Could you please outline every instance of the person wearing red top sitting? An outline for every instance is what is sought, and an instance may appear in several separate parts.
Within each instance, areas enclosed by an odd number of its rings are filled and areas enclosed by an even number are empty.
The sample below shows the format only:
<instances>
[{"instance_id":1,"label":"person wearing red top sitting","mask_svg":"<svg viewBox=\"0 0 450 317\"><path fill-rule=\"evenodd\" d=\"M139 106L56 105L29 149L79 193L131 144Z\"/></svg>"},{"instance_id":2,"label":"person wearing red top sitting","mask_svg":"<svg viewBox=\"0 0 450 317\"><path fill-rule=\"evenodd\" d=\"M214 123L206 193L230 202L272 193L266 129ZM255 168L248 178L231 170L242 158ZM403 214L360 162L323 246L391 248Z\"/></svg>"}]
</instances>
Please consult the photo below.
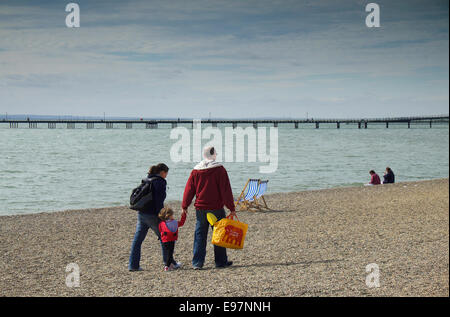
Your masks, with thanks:
<instances>
[{"instance_id":1,"label":"person wearing red top sitting","mask_svg":"<svg viewBox=\"0 0 450 317\"><path fill-rule=\"evenodd\" d=\"M166 207L160 210L159 217L162 220L159 224L159 230L160 232L162 245L165 251L164 258L165 268L164 266L164 271L171 271L180 267L180 265L175 261L173 257L175 244L178 238L178 229L184 225L186 218L186 212L182 212L182 215L180 221L174 220L174 213L172 209Z\"/></svg>"},{"instance_id":2,"label":"person wearing red top sitting","mask_svg":"<svg viewBox=\"0 0 450 317\"><path fill-rule=\"evenodd\" d=\"M373 170L372 170L369 172L371 176L371 179L369 183L371 185L377 185L381 184L381 181L379 175Z\"/></svg>"},{"instance_id":3,"label":"person wearing red top sitting","mask_svg":"<svg viewBox=\"0 0 450 317\"><path fill-rule=\"evenodd\" d=\"M225 217L224 205L230 210L232 215L235 215L235 205L229 178L226 170L220 163L216 162L216 158L217 154L214 147L210 146L205 148L203 152L204 160L197 164L192 171L186 184L182 204L182 209L186 212L195 195L196 197L195 203L197 223L196 222L192 264L194 269L198 270L203 268L206 252L207 239L209 224L206 217L207 213L211 213L215 215L218 221ZM228 261L226 249L225 248L214 245L215 264L217 268L224 268L232 265L232 261Z\"/></svg>"}]
</instances>

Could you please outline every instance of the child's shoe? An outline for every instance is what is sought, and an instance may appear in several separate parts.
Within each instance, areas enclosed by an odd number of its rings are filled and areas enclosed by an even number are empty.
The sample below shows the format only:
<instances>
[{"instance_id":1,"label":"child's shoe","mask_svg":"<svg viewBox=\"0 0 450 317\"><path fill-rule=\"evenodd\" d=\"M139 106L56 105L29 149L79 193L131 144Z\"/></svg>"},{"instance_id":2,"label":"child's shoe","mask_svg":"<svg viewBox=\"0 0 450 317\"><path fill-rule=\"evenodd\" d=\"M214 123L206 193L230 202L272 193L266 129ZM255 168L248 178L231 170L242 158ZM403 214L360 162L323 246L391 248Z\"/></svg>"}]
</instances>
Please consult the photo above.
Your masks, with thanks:
<instances>
[{"instance_id":1,"label":"child's shoe","mask_svg":"<svg viewBox=\"0 0 450 317\"><path fill-rule=\"evenodd\" d=\"M166 266L164 267L164 271L171 271L175 270L174 265L172 264L169 265L171 266Z\"/></svg>"}]
</instances>

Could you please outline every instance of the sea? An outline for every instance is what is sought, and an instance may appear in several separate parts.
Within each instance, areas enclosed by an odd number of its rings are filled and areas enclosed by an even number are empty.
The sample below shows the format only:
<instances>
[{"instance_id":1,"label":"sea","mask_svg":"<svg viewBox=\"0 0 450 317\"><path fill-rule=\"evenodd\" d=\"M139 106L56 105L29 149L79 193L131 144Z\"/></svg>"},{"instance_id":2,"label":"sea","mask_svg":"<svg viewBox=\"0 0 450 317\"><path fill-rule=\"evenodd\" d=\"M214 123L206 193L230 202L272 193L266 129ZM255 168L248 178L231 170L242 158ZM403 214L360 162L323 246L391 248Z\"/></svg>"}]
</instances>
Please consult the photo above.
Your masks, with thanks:
<instances>
[{"instance_id":1,"label":"sea","mask_svg":"<svg viewBox=\"0 0 450 317\"><path fill-rule=\"evenodd\" d=\"M116 124L112 130L98 123L93 130L79 124L73 130L62 124L58 124L55 129L49 129L45 123L32 129L26 124L19 124L19 128L10 128L9 124L0 122L0 215L9 215L128 205L131 190L146 176L149 166L162 162L169 166L167 200L178 201L182 199L185 184L196 161L192 125L184 125L191 137L190 160L181 162L171 153L179 140L171 137L173 130L171 125L160 124L157 129L146 129L144 125L136 125L131 129L126 129L124 124ZM381 177L387 165L392 168L398 181L415 181L449 177L449 123L435 124L430 129L429 124L412 124L410 130L405 123L390 124L388 130L384 124L369 124L367 129L358 129L356 124L342 124L339 130L335 124L321 124L319 130L312 124L301 124L297 130L292 124L279 124L277 131L277 140L270 138L270 125L258 125L267 129L266 145L268 149L276 143L277 157L276 168L268 173L261 172L261 166L268 166L257 157L256 162L249 161L249 153L245 152L245 160L222 163L227 169L234 194L238 196L249 178L269 179L268 193L302 191L337 187L362 186L370 180L369 170L374 169ZM224 153L227 149L224 142L216 151ZM219 124L218 128L225 136L226 124ZM211 139L204 139L197 147L206 144Z\"/></svg>"}]
</instances>

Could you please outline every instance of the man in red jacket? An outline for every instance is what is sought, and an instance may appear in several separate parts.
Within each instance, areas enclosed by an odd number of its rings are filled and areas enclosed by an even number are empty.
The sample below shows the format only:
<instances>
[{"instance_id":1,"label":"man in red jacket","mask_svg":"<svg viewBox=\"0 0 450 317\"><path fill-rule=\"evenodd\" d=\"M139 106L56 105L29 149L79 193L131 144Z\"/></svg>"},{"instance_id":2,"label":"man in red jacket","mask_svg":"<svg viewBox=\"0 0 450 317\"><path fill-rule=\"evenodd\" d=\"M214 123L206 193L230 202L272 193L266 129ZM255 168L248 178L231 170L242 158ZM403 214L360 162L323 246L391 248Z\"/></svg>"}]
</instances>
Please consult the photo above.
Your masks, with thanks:
<instances>
[{"instance_id":1,"label":"man in red jacket","mask_svg":"<svg viewBox=\"0 0 450 317\"><path fill-rule=\"evenodd\" d=\"M192 264L195 269L202 269L206 254L207 237L209 225L206 215L209 212L214 214L218 220L225 218L224 204L231 212L231 214L235 214L235 209L234 200L227 172L221 164L215 161L217 153L213 147L206 147L203 152L204 160L195 166L191 173L186 185L183 197L182 208L185 213L196 195L196 198L194 205L196 209L196 216L197 220L195 232L193 256ZM228 261L226 248L214 246L215 264L217 268L222 268L232 266L232 261Z\"/></svg>"}]
</instances>

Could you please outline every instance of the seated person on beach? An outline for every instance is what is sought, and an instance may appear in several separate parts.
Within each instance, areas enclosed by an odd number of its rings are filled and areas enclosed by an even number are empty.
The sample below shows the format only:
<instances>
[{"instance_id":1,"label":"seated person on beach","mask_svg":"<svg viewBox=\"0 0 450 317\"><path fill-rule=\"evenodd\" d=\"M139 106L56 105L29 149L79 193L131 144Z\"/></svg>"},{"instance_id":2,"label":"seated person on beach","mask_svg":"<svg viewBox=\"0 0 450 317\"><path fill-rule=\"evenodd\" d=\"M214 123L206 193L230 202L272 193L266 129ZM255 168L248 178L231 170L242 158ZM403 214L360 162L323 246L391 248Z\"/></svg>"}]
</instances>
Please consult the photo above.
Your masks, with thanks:
<instances>
[{"instance_id":1,"label":"seated person on beach","mask_svg":"<svg viewBox=\"0 0 450 317\"><path fill-rule=\"evenodd\" d=\"M394 183L395 183L395 176L391 168L390 167L386 167L386 170L383 177L384 177L383 184Z\"/></svg>"},{"instance_id":2,"label":"seated person on beach","mask_svg":"<svg viewBox=\"0 0 450 317\"><path fill-rule=\"evenodd\" d=\"M369 185L377 185L381 184L381 181L379 175L373 170L372 170L369 172L371 176L371 181L370 179Z\"/></svg>"},{"instance_id":3,"label":"seated person on beach","mask_svg":"<svg viewBox=\"0 0 450 317\"><path fill-rule=\"evenodd\" d=\"M159 224L159 229L161 236L162 245L165 251L164 258L165 268L164 266L164 271L171 271L179 268L179 264L175 261L173 257L175 244L178 238L178 228L183 226L185 222L186 218L186 212L183 211L181 217L180 221L174 220L174 213L172 209L166 207L161 209L158 217L162 220Z\"/></svg>"}]
</instances>

